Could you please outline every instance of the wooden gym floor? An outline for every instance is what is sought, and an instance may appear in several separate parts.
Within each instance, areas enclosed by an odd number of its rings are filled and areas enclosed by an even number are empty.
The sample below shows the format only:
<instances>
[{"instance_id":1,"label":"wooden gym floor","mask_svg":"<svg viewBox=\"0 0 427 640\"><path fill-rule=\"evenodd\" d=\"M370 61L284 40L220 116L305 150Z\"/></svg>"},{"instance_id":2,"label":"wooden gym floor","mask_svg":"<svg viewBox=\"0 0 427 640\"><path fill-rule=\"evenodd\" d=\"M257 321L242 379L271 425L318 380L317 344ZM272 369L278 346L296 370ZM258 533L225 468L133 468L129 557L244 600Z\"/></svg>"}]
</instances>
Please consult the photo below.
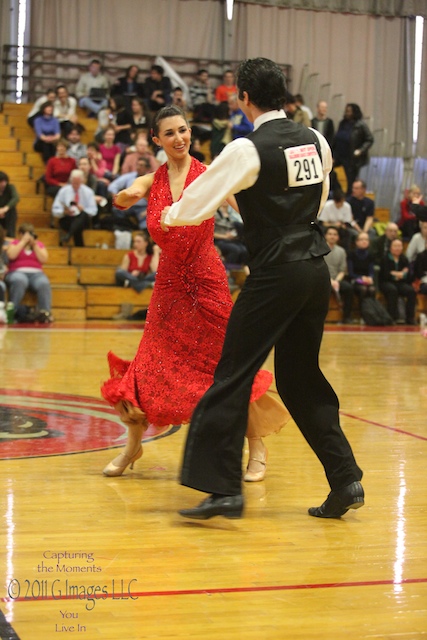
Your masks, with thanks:
<instances>
[{"instance_id":1,"label":"wooden gym floor","mask_svg":"<svg viewBox=\"0 0 427 640\"><path fill-rule=\"evenodd\" d=\"M109 349L132 359L141 335L141 325L103 323L76 326L56 324L50 328L0 328L0 416L1 546L0 639L49 640L59 637L113 640L168 639L262 640L267 639L312 640L416 640L427 637L427 427L427 343L414 328L370 331L356 327L326 330L321 357L323 369L340 396L343 427L365 472L366 506L335 521L308 517L307 508L321 503L329 491L321 468L293 423L266 441L269 453L266 481L244 487L247 503L245 519L233 521L218 518L202 523L181 520L176 509L197 503L203 496L177 484L186 427L168 428L159 438L151 434L133 471L119 478L102 477L102 468L118 451L126 432L113 411L100 400L99 385L107 377L106 353Z\"/></svg>"}]
</instances>

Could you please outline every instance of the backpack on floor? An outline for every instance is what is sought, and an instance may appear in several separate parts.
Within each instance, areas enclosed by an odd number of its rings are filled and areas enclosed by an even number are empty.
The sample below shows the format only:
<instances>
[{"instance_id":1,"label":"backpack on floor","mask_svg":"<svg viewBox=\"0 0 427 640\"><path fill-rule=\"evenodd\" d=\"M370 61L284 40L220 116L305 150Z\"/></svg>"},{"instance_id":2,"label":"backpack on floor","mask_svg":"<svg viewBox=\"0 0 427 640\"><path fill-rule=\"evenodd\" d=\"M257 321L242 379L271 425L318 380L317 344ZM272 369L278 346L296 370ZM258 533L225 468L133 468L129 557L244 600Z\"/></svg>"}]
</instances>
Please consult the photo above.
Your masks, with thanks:
<instances>
[{"instance_id":1,"label":"backpack on floor","mask_svg":"<svg viewBox=\"0 0 427 640\"><path fill-rule=\"evenodd\" d=\"M383 305L379 301L374 298L369 297L362 300L361 305L361 315L366 325L373 326L387 326L395 323Z\"/></svg>"}]
</instances>

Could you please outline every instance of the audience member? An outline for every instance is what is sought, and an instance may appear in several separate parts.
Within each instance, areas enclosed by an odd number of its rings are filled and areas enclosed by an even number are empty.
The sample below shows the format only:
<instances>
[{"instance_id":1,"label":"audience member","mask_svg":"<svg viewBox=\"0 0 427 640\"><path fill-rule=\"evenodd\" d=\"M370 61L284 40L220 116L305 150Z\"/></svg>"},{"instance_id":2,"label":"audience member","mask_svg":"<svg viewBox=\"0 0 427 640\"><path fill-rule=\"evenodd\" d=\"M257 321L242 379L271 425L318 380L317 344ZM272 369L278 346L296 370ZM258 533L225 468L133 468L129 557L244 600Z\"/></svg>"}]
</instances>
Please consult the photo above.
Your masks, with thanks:
<instances>
[{"instance_id":1,"label":"audience member","mask_svg":"<svg viewBox=\"0 0 427 640\"><path fill-rule=\"evenodd\" d=\"M76 86L76 94L79 101L79 106L87 110L89 115L96 114L107 105L107 98L109 87L109 83L107 77L101 73L101 64L99 60L93 59L90 64L88 72L81 75Z\"/></svg>"},{"instance_id":2,"label":"audience member","mask_svg":"<svg viewBox=\"0 0 427 640\"><path fill-rule=\"evenodd\" d=\"M33 123L36 136L33 149L41 154L45 163L56 154L56 142L60 139L61 133L59 121L53 115L53 102L45 102L41 107L40 114L35 118Z\"/></svg>"},{"instance_id":3,"label":"audience member","mask_svg":"<svg viewBox=\"0 0 427 640\"><path fill-rule=\"evenodd\" d=\"M336 190L333 194L333 198L327 201L324 207L318 217L324 227L333 227L337 228L339 234L340 242L345 249L349 251L350 245L350 230L353 230L354 221L352 211L350 204L346 202L344 193L340 190Z\"/></svg>"},{"instance_id":4,"label":"audience member","mask_svg":"<svg viewBox=\"0 0 427 640\"><path fill-rule=\"evenodd\" d=\"M420 231L413 235L406 250L406 256L410 262L408 263L413 263L416 259L417 255L427 249L427 222L421 221L419 224Z\"/></svg>"},{"instance_id":5,"label":"audience member","mask_svg":"<svg viewBox=\"0 0 427 640\"><path fill-rule=\"evenodd\" d=\"M205 155L202 151L201 143L199 139L197 138L193 138L191 144L189 152L192 157L194 157L202 163L205 163Z\"/></svg>"},{"instance_id":6,"label":"audience member","mask_svg":"<svg viewBox=\"0 0 427 640\"><path fill-rule=\"evenodd\" d=\"M7 268L5 260L5 238L6 236L4 228L0 225L0 302L4 302L6 297L6 286L4 280L4 278L7 272ZM0 314L0 323L6 321L5 315ZM2 309L3 313L4 313L4 308Z\"/></svg>"},{"instance_id":7,"label":"audience member","mask_svg":"<svg viewBox=\"0 0 427 640\"><path fill-rule=\"evenodd\" d=\"M100 209L104 209L108 203L108 195L107 185L105 182L97 180L96 176L91 172L90 161L86 156L79 159L77 168L82 171L84 176L83 183L95 192L95 200L98 206L98 214ZM93 218L92 221L95 222L96 218Z\"/></svg>"},{"instance_id":8,"label":"audience member","mask_svg":"<svg viewBox=\"0 0 427 640\"><path fill-rule=\"evenodd\" d=\"M383 234L375 239L372 246L372 251L374 255L376 264L381 265L383 258L387 256L390 250L390 246L392 241L398 237L399 233L399 229L396 223L392 222L388 222L386 226Z\"/></svg>"},{"instance_id":9,"label":"audience member","mask_svg":"<svg viewBox=\"0 0 427 640\"><path fill-rule=\"evenodd\" d=\"M144 103L141 98L133 98L131 102L131 112L132 124L131 137L134 142L140 132L145 132L148 136L151 126L151 119L149 115L146 111Z\"/></svg>"},{"instance_id":10,"label":"audience member","mask_svg":"<svg viewBox=\"0 0 427 640\"><path fill-rule=\"evenodd\" d=\"M98 210L94 192L84 184L84 175L82 171L76 169L71 172L70 179L70 183L60 189L56 196L52 206L52 212L53 216L59 218L59 226L65 233L61 238L60 244L66 244L73 237L75 246L84 246L83 235L83 230L89 226L89 217L95 216Z\"/></svg>"},{"instance_id":11,"label":"audience member","mask_svg":"<svg viewBox=\"0 0 427 640\"><path fill-rule=\"evenodd\" d=\"M54 108L53 115L57 118L60 123L62 135L66 137L68 133L73 126L77 125L78 119L76 112L77 104L77 99L69 95L67 87L63 84L59 84L56 89L56 98L54 102Z\"/></svg>"},{"instance_id":12,"label":"audience member","mask_svg":"<svg viewBox=\"0 0 427 640\"><path fill-rule=\"evenodd\" d=\"M417 255L413 267L413 271L415 278L419 280L419 293L427 296L427 249Z\"/></svg>"},{"instance_id":13,"label":"audience member","mask_svg":"<svg viewBox=\"0 0 427 640\"><path fill-rule=\"evenodd\" d=\"M400 205L400 218L398 225L402 232L402 235L406 238L411 239L413 235L419 231L418 219L411 209L411 205L414 203L424 205L424 200L423 202L420 188L415 183L409 188L411 189L405 191L405 196Z\"/></svg>"},{"instance_id":14,"label":"audience member","mask_svg":"<svg viewBox=\"0 0 427 640\"><path fill-rule=\"evenodd\" d=\"M326 139L331 147L333 143L334 137L334 124L331 118L327 117L327 113L328 105L326 101L319 101L317 104L317 113L315 117L311 119L311 126L322 134Z\"/></svg>"},{"instance_id":15,"label":"audience member","mask_svg":"<svg viewBox=\"0 0 427 640\"><path fill-rule=\"evenodd\" d=\"M131 134L133 123L132 115L126 108L125 100L124 96L116 95L114 98L110 98L110 104L114 106L113 111L115 115L114 123L109 126L114 127L115 134L114 144L120 147L121 151L132 144Z\"/></svg>"},{"instance_id":16,"label":"audience member","mask_svg":"<svg viewBox=\"0 0 427 640\"><path fill-rule=\"evenodd\" d=\"M4 229L6 236L11 237L15 237L17 214L16 206L20 199L16 187L9 182L8 174L0 170L0 227Z\"/></svg>"},{"instance_id":17,"label":"audience member","mask_svg":"<svg viewBox=\"0 0 427 640\"><path fill-rule=\"evenodd\" d=\"M369 235L365 232L361 232L357 237L355 250L349 253L347 259L347 267L349 279L353 286L353 291L359 298L361 307L364 299L368 297L375 298L376 294L374 283L374 258L369 249Z\"/></svg>"},{"instance_id":18,"label":"audience member","mask_svg":"<svg viewBox=\"0 0 427 640\"><path fill-rule=\"evenodd\" d=\"M339 124L332 147L334 160L334 167L343 166L347 179L347 196L351 193L352 186L358 176L361 167L368 164L369 160L369 156L368 151L374 142L374 138L366 123L364 122L362 112L359 106L353 103L348 103L345 108L344 116Z\"/></svg>"},{"instance_id":19,"label":"audience member","mask_svg":"<svg viewBox=\"0 0 427 640\"><path fill-rule=\"evenodd\" d=\"M167 76L164 76L164 69L159 65L153 64L150 70L150 74L146 79L144 85L144 94L150 111L155 112L159 111L164 106L170 104L171 100L171 94L172 88L170 80Z\"/></svg>"},{"instance_id":20,"label":"audience member","mask_svg":"<svg viewBox=\"0 0 427 640\"><path fill-rule=\"evenodd\" d=\"M112 180L105 176L108 174L107 165L100 152L99 146L96 142L92 142L87 145L87 156L89 160L91 171L99 181L101 181L108 185Z\"/></svg>"},{"instance_id":21,"label":"audience member","mask_svg":"<svg viewBox=\"0 0 427 640\"><path fill-rule=\"evenodd\" d=\"M133 237L133 249L123 257L121 265L117 269L115 275L117 286L130 287L139 293L148 287L152 287L154 282L159 260L160 250L158 246L154 245L147 231L143 230L135 233Z\"/></svg>"},{"instance_id":22,"label":"audience member","mask_svg":"<svg viewBox=\"0 0 427 640\"><path fill-rule=\"evenodd\" d=\"M135 228L145 229L147 225L146 219L147 199L142 197L138 202L131 207L125 210L120 210L114 207L114 200L112 209L113 219L113 223L118 227L125 229L135 226L130 223L130 218L135 218L137 223ZM122 175L115 179L108 187L108 191L114 195L120 191L131 186L136 178L145 175L151 171L151 167L149 159L145 157L141 157L137 159L136 170Z\"/></svg>"},{"instance_id":23,"label":"audience member","mask_svg":"<svg viewBox=\"0 0 427 640\"><path fill-rule=\"evenodd\" d=\"M379 288L386 298L387 310L394 322L399 320L398 300L399 296L405 298L406 302L405 307L406 324L415 325L415 316L416 294L415 289L411 286L412 278L409 267L409 262L407 258L403 253L403 243L399 238L395 238L390 244L389 252L383 257L380 268L379 281Z\"/></svg>"},{"instance_id":24,"label":"audience member","mask_svg":"<svg viewBox=\"0 0 427 640\"><path fill-rule=\"evenodd\" d=\"M70 128L68 133L66 137L69 145L68 150L68 157L73 158L77 162L82 157L86 157L87 153L87 145L81 142L81 135L79 127L74 126Z\"/></svg>"},{"instance_id":25,"label":"audience member","mask_svg":"<svg viewBox=\"0 0 427 640\"><path fill-rule=\"evenodd\" d=\"M47 102L55 103L54 102L56 98L56 93L54 89L47 89L44 95L40 96L34 103L30 111L27 116L27 121L29 125L33 128L34 119L40 114L41 107Z\"/></svg>"},{"instance_id":26,"label":"audience member","mask_svg":"<svg viewBox=\"0 0 427 640\"><path fill-rule=\"evenodd\" d=\"M130 107L131 100L134 98L143 98L144 94L143 84L138 81L138 76L140 72L138 65L130 65L127 69L124 76L118 78L112 86L111 89L111 96L115 96L120 95L124 97L126 105Z\"/></svg>"},{"instance_id":27,"label":"audience member","mask_svg":"<svg viewBox=\"0 0 427 640\"><path fill-rule=\"evenodd\" d=\"M374 201L366 196L366 183L361 180L356 180L352 186L352 194L347 200L351 207L354 221L353 228L355 228L359 233L363 231L369 234L370 237L375 237L375 232L372 227L374 218L375 205Z\"/></svg>"},{"instance_id":28,"label":"audience member","mask_svg":"<svg viewBox=\"0 0 427 640\"><path fill-rule=\"evenodd\" d=\"M43 265L48 261L48 253L43 243L38 240L32 224L23 222L18 229L19 238L11 242L6 249L6 253L8 260L8 269L5 279L9 293L9 298L17 311L27 290L35 292L37 296L37 311L36 322L51 322L51 288L49 280L43 270Z\"/></svg>"},{"instance_id":29,"label":"audience member","mask_svg":"<svg viewBox=\"0 0 427 640\"><path fill-rule=\"evenodd\" d=\"M236 223L231 217L227 202L225 202L216 212L214 218L214 242L222 254L225 263L236 265L245 265L248 260L248 252L246 247L241 238L243 228L243 224Z\"/></svg>"},{"instance_id":30,"label":"audience member","mask_svg":"<svg viewBox=\"0 0 427 640\"><path fill-rule=\"evenodd\" d=\"M210 83L209 75L207 69L200 69L197 73L196 79L193 82L190 87L190 95L193 112L193 121L198 122L212 122L215 108L213 103L214 99Z\"/></svg>"},{"instance_id":31,"label":"audience member","mask_svg":"<svg viewBox=\"0 0 427 640\"><path fill-rule=\"evenodd\" d=\"M237 138L244 137L253 131L253 124L248 119L244 113L240 108L238 103L237 94L233 94L228 98L229 112L229 122L228 126L233 140Z\"/></svg>"},{"instance_id":32,"label":"audience member","mask_svg":"<svg viewBox=\"0 0 427 640\"><path fill-rule=\"evenodd\" d=\"M306 111L302 110L298 105L295 97L289 94L288 94L285 105L285 110L287 117L297 123L303 124L304 126L309 127L311 126L311 121Z\"/></svg>"},{"instance_id":33,"label":"audience member","mask_svg":"<svg viewBox=\"0 0 427 640\"><path fill-rule=\"evenodd\" d=\"M216 106L215 112L215 116L212 122L211 141L210 151L212 159L219 155L222 150L232 139L231 132L229 128L229 111L228 102L222 102Z\"/></svg>"},{"instance_id":34,"label":"audience member","mask_svg":"<svg viewBox=\"0 0 427 640\"><path fill-rule=\"evenodd\" d=\"M67 184L71 173L73 169L76 169L76 162L74 158L70 158L67 153L68 143L65 139L60 139L56 146L56 156L50 158L46 166L46 171L44 176L44 180L46 185L46 193L54 198L60 189Z\"/></svg>"},{"instance_id":35,"label":"audience member","mask_svg":"<svg viewBox=\"0 0 427 640\"><path fill-rule=\"evenodd\" d=\"M171 105L177 106L185 112L189 111L188 110L188 107L186 101L184 97L184 93L181 87L177 86L172 92L171 97Z\"/></svg>"},{"instance_id":36,"label":"audience member","mask_svg":"<svg viewBox=\"0 0 427 640\"><path fill-rule=\"evenodd\" d=\"M99 145L99 151L106 164L107 171L103 176L110 180L115 178L119 174L121 154L121 148L114 143L116 134L114 126L110 126L105 130L103 143Z\"/></svg>"},{"instance_id":37,"label":"audience member","mask_svg":"<svg viewBox=\"0 0 427 640\"><path fill-rule=\"evenodd\" d=\"M311 122L313 118L313 114L310 108L306 105L303 96L299 93L294 96L296 101L297 107L298 107L302 110L305 111L311 123Z\"/></svg>"},{"instance_id":38,"label":"audience member","mask_svg":"<svg viewBox=\"0 0 427 640\"><path fill-rule=\"evenodd\" d=\"M228 103L228 98L232 95L237 95L238 91L237 87L235 83L234 73L229 69L224 72L223 77L223 83L216 87L215 92L215 99L217 103L226 102Z\"/></svg>"},{"instance_id":39,"label":"audience member","mask_svg":"<svg viewBox=\"0 0 427 640\"><path fill-rule=\"evenodd\" d=\"M351 317L353 294L353 287L345 278L347 271L347 256L345 250L338 245L339 236L338 229L333 226L329 226L325 231L325 238L331 251L324 258L329 270L331 281L331 288L343 309L343 324L349 324L352 322Z\"/></svg>"},{"instance_id":40,"label":"audience member","mask_svg":"<svg viewBox=\"0 0 427 640\"><path fill-rule=\"evenodd\" d=\"M126 155L121 168L121 174L125 174L136 171L137 163L140 158L145 158L148 160L151 171L155 172L160 165L155 158L148 144L146 136L142 133L137 138L135 144L135 151Z\"/></svg>"}]
</instances>

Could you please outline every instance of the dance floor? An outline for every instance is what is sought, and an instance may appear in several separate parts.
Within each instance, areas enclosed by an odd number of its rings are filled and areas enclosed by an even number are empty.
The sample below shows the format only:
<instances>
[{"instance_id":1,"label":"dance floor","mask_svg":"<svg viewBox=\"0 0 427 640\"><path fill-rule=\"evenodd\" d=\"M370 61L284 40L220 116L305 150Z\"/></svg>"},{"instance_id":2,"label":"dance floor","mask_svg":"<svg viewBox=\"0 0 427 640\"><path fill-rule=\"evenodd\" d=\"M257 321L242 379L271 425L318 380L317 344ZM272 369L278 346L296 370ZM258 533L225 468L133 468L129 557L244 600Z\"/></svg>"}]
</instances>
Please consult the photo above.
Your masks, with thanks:
<instances>
[{"instance_id":1,"label":"dance floor","mask_svg":"<svg viewBox=\"0 0 427 640\"><path fill-rule=\"evenodd\" d=\"M51 327L30 328L0 327L0 463L1 543L0 640L50 640L58 637L114 640L167 639L264 640L416 640L427 637L427 345L415 328L370 331L360 327L327 328L321 354L322 367L340 397L342 424L364 473L366 505L336 521L310 518L306 508L322 503L329 491L322 468L292 421L281 433L266 439L269 455L266 480L244 486L247 509L242 520L185 521L177 515L178 508L195 505L204 495L178 485L178 476L187 427L179 425L147 434L142 458L120 478L103 477L102 468L118 453L127 433L114 411L100 399L99 386L107 376L106 352L110 350L131 360L139 342L142 325L102 323L74 326L57 323ZM271 355L265 366L272 368Z\"/></svg>"}]
</instances>

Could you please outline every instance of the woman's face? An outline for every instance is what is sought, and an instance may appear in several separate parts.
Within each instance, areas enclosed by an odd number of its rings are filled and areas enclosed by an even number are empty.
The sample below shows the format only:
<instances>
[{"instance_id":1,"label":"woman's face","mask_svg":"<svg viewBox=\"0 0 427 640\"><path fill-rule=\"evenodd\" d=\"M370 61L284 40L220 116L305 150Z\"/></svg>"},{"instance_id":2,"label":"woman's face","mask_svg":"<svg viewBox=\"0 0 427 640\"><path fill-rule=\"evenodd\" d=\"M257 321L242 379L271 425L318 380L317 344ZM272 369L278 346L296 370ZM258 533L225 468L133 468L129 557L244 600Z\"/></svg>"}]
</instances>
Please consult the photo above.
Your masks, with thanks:
<instances>
[{"instance_id":1,"label":"woman's face","mask_svg":"<svg viewBox=\"0 0 427 640\"><path fill-rule=\"evenodd\" d=\"M58 144L56 149L57 151L57 156L60 157L65 157L67 152L67 150L66 146L62 144Z\"/></svg>"},{"instance_id":2,"label":"woman's face","mask_svg":"<svg viewBox=\"0 0 427 640\"><path fill-rule=\"evenodd\" d=\"M134 238L133 242L133 246L136 251L143 251L147 249L148 243L144 237L137 234Z\"/></svg>"},{"instance_id":3,"label":"woman's face","mask_svg":"<svg viewBox=\"0 0 427 640\"><path fill-rule=\"evenodd\" d=\"M143 108L141 105L138 100L132 100L131 104L131 108L133 113L139 113L143 112Z\"/></svg>"},{"instance_id":4,"label":"woman's face","mask_svg":"<svg viewBox=\"0 0 427 640\"><path fill-rule=\"evenodd\" d=\"M131 66L128 73L128 77L132 79L135 79L138 74L139 70L140 69L136 66Z\"/></svg>"},{"instance_id":5,"label":"woman's face","mask_svg":"<svg viewBox=\"0 0 427 640\"><path fill-rule=\"evenodd\" d=\"M153 138L156 144L163 147L168 157L177 160L184 158L188 154L191 142L191 130L185 120L182 116L177 115L162 119L159 124L159 136Z\"/></svg>"},{"instance_id":6,"label":"woman's face","mask_svg":"<svg viewBox=\"0 0 427 640\"><path fill-rule=\"evenodd\" d=\"M48 116L52 116L53 112L53 105L47 105L43 110L43 115Z\"/></svg>"},{"instance_id":7,"label":"woman's face","mask_svg":"<svg viewBox=\"0 0 427 640\"><path fill-rule=\"evenodd\" d=\"M403 251L403 245L401 241L402 240L396 239L391 243L390 247L390 251L392 255L397 257L401 255Z\"/></svg>"},{"instance_id":8,"label":"woman's face","mask_svg":"<svg viewBox=\"0 0 427 640\"><path fill-rule=\"evenodd\" d=\"M350 120L353 119L353 110L351 106L349 105L348 104L345 108L344 117L346 120Z\"/></svg>"},{"instance_id":9,"label":"woman's face","mask_svg":"<svg viewBox=\"0 0 427 640\"><path fill-rule=\"evenodd\" d=\"M104 142L108 144L112 144L114 141L115 136L115 132L111 129L107 129L107 130L104 135Z\"/></svg>"}]
</instances>

